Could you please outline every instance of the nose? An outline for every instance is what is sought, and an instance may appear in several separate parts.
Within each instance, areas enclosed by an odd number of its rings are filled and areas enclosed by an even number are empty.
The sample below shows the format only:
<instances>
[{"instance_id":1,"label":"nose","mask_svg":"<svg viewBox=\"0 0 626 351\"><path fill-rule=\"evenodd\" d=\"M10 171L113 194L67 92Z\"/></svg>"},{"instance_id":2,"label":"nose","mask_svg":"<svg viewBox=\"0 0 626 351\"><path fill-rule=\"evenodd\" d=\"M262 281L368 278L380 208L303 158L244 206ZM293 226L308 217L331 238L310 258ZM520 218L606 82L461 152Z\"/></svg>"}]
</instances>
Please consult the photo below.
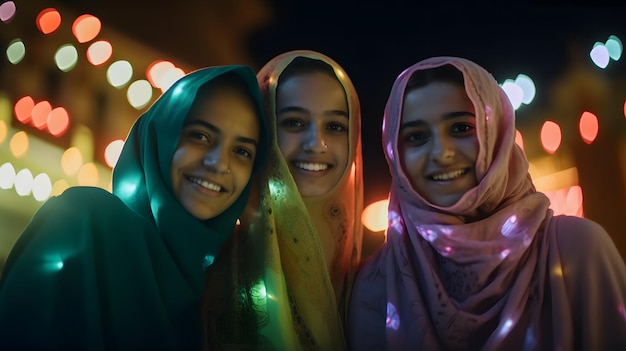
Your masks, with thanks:
<instances>
[{"instance_id":1,"label":"nose","mask_svg":"<svg viewBox=\"0 0 626 351\"><path fill-rule=\"evenodd\" d=\"M445 165L451 163L455 155L455 145L453 140L449 136L445 135L438 135L433 138L433 146L431 152L431 157L437 164L441 165Z\"/></svg>"},{"instance_id":2,"label":"nose","mask_svg":"<svg viewBox=\"0 0 626 351\"><path fill-rule=\"evenodd\" d=\"M227 152L225 152L224 148L220 146L213 148L205 153L202 159L202 165L207 169L215 173L222 174L230 174L231 172L229 165L229 156Z\"/></svg>"},{"instance_id":3,"label":"nose","mask_svg":"<svg viewBox=\"0 0 626 351\"><path fill-rule=\"evenodd\" d=\"M311 125L305 134L303 140L302 147L304 151L311 153L323 153L327 151L328 145L324 139L319 127L314 125Z\"/></svg>"}]
</instances>

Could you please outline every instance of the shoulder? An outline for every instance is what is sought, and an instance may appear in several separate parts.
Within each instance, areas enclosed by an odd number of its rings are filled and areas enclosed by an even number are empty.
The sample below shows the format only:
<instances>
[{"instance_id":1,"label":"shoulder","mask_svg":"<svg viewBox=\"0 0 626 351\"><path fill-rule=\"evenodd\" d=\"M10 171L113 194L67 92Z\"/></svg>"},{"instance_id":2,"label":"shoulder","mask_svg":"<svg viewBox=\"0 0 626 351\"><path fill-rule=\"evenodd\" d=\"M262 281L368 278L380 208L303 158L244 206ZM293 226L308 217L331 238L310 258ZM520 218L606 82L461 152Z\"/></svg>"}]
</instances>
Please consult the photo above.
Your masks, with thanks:
<instances>
[{"instance_id":1,"label":"shoulder","mask_svg":"<svg viewBox=\"0 0 626 351\"><path fill-rule=\"evenodd\" d=\"M584 253L587 257L590 254L602 254L608 248L614 249L615 245L609 235L603 227L597 223L588 219L571 216L554 216L552 220L556 238L561 255L571 256L575 259L580 259L580 254Z\"/></svg>"}]
</instances>

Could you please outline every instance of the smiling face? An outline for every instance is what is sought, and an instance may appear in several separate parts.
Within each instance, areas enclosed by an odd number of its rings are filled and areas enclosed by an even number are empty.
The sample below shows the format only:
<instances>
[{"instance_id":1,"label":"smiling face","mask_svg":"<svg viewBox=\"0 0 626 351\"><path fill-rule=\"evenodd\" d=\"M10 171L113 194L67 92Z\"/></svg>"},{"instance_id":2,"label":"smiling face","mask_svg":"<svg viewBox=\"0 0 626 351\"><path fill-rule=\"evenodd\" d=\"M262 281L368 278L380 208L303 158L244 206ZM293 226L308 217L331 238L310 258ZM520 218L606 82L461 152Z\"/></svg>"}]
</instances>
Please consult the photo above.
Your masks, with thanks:
<instances>
[{"instance_id":1,"label":"smiling face","mask_svg":"<svg viewBox=\"0 0 626 351\"><path fill-rule=\"evenodd\" d=\"M349 155L348 133L349 129L349 116L346 92L338 80L326 73L318 72L310 72L291 76L279 84L276 95L277 135L278 143L301 194L305 197L324 195L338 184L347 167Z\"/></svg>"},{"instance_id":2,"label":"smiling face","mask_svg":"<svg viewBox=\"0 0 626 351\"><path fill-rule=\"evenodd\" d=\"M476 132L475 110L462 85L436 80L422 87L406 90L398 142L401 164L415 191L432 204L444 207L452 206L469 190L478 185L475 168L478 151L478 141Z\"/></svg>"},{"instance_id":3,"label":"smiling face","mask_svg":"<svg viewBox=\"0 0 626 351\"><path fill-rule=\"evenodd\" d=\"M259 118L250 97L244 92L230 85L218 86L207 92L200 90L187 116L177 148L172 159L171 176L175 195L185 209L198 219L205 220L221 214L237 200L248 183L252 172L259 138Z\"/></svg>"}]
</instances>

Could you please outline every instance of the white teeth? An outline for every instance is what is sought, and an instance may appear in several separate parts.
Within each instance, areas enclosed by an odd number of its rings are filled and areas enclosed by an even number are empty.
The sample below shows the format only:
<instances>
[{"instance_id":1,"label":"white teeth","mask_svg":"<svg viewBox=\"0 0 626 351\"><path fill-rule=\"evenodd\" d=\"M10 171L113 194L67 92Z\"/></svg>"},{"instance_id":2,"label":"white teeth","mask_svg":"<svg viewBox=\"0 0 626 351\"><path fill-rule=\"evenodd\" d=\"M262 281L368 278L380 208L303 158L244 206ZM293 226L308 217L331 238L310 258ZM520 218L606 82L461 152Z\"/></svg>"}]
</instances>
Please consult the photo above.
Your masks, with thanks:
<instances>
[{"instance_id":1,"label":"white teeth","mask_svg":"<svg viewBox=\"0 0 626 351\"><path fill-rule=\"evenodd\" d=\"M203 187L216 192L220 192L222 189L222 187L213 183L211 183L201 179L193 177L190 177L190 180L195 183Z\"/></svg>"},{"instance_id":2,"label":"white teeth","mask_svg":"<svg viewBox=\"0 0 626 351\"><path fill-rule=\"evenodd\" d=\"M322 171L327 169L329 165L325 164L315 163L310 163L296 162L295 165L300 168L303 169L310 171Z\"/></svg>"},{"instance_id":3,"label":"white teeth","mask_svg":"<svg viewBox=\"0 0 626 351\"><path fill-rule=\"evenodd\" d=\"M466 173L466 170L458 170L450 172L439 174L432 176L433 179L437 181L444 181L453 179L458 177Z\"/></svg>"}]
</instances>

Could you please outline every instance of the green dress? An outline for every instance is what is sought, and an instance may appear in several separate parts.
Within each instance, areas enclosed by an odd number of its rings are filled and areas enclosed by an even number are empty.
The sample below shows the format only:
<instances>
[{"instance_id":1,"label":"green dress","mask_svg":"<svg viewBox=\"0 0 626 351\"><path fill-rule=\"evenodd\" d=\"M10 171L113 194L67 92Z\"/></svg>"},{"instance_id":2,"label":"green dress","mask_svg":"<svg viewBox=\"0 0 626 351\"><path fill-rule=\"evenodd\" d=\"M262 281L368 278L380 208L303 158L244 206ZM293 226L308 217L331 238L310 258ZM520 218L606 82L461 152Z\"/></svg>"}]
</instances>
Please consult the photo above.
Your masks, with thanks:
<instances>
[{"instance_id":1,"label":"green dress","mask_svg":"<svg viewBox=\"0 0 626 351\"><path fill-rule=\"evenodd\" d=\"M254 98L260 122L260 141L253 173L261 168L267 153L268 133L254 72L246 66L225 66L202 69L188 74L173 85L140 117L132 128L113 174L113 194L95 187L76 187L48 200L35 215L19 239L8 258L0 285L0 350L48 349L61 350L145 350L199 350L202 346L202 326L200 308L205 279L204 268L212 263L222 245L232 232L248 197L250 183L238 200L225 212L207 221L197 220L184 209L173 195L170 173L171 160L178 142L184 120L199 87L228 72L233 72L244 80Z\"/></svg>"}]
</instances>

